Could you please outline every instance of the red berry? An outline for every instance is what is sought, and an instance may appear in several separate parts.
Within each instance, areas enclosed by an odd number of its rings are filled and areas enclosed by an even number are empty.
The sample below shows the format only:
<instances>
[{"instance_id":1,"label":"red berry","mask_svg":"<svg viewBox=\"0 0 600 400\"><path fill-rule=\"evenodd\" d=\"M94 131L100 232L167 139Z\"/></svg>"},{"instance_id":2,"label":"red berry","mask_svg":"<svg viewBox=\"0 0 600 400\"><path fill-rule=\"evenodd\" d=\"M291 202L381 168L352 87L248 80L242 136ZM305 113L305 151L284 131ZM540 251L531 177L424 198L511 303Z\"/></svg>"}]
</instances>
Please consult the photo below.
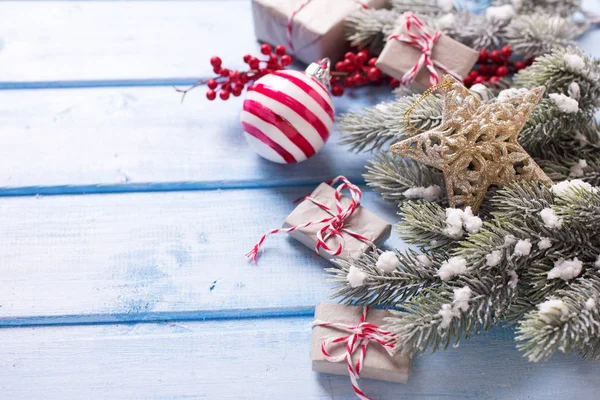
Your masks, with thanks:
<instances>
[{"instance_id":1,"label":"red berry","mask_svg":"<svg viewBox=\"0 0 600 400\"><path fill-rule=\"evenodd\" d=\"M260 61L256 58L252 58L249 63L249 67L254 70L259 68L259 65Z\"/></svg>"},{"instance_id":2,"label":"red berry","mask_svg":"<svg viewBox=\"0 0 600 400\"><path fill-rule=\"evenodd\" d=\"M235 70L233 70L229 72L229 76L230 80L235 81L233 82L239 81L240 77L239 71Z\"/></svg>"},{"instance_id":3,"label":"red berry","mask_svg":"<svg viewBox=\"0 0 600 400\"><path fill-rule=\"evenodd\" d=\"M278 61L278 56L275 54L270 54L268 62L275 63L279 62Z\"/></svg>"},{"instance_id":4,"label":"red berry","mask_svg":"<svg viewBox=\"0 0 600 400\"><path fill-rule=\"evenodd\" d=\"M347 52L344 56L344 59L350 61L350 62L354 62L355 60L355 54L351 52Z\"/></svg>"},{"instance_id":5,"label":"red berry","mask_svg":"<svg viewBox=\"0 0 600 400\"><path fill-rule=\"evenodd\" d=\"M214 79L210 79L207 81L207 85L209 89L216 89L218 85L217 81Z\"/></svg>"},{"instance_id":6,"label":"red berry","mask_svg":"<svg viewBox=\"0 0 600 400\"><path fill-rule=\"evenodd\" d=\"M372 67L368 70L367 75L368 79L372 81L375 81L381 78L381 72L378 68L374 67Z\"/></svg>"},{"instance_id":7,"label":"red berry","mask_svg":"<svg viewBox=\"0 0 600 400\"><path fill-rule=\"evenodd\" d=\"M499 66L496 75L500 77L501 77L505 76L509 74L509 70L507 66Z\"/></svg>"},{"instance_id":8,"label":"red berry","mask_svg":"<svg viewBox=\"0 0 600 400\"><path fill-rule=\"evenodd\" d=\"M242 88L241 87L237 87L232 90L232 93L234 97L238 97L240 96L242 92Z\"/></svg>"},{"instance_id":9,"label":"red berry","mask_svg":"<svg viewBox=\"0 0 600 400\"><path fill-rule=\"evenodd\" d=\"M467 75L464 80L464 85L468 87L472 86L474 82L474 78L472 76L468 75Z\"/></svg>"},{"instance_id":10,"label":"red berry","mask_svg":"<svg viewBox=\"0 0 600 400\"><path fill-rule=\"evenodd\" d=\"M220 67L222 63L222 59L216 56L215 56L210 59L211 66L212 65L214 67Z\"/></svg>"},{"instance_id":11,"label":"red berry","mask_svg":"<svg viewBox=\"0 0 600 400\"><path fill-rule=\"evenodd\" d=\"M216 94L215 90L210 89L210 90L207 91L206 94L207 99L211 101L216 99Z\"/></svg>"},{"instance_id":12,"label":"red berry","mask_svg":"<svg viewBox=\"0 0 600 400\"><path fill-rule=\"evenodd\" d=\"M352 78L350 77L345 77L343 81L343 85L348 88L350 88L354 86L354 82Z\"/></svg>"},{"instance_id":13,"label":"red berry","mask_svg":"<svg viewBox=\"0 0 600 400\"><path fill-rule=\"evenodd\" d=\"M489 74L490 70L490 67L488 66L489 65L483 64L479 66L478 70L480 74L485 75Z\"/></svg>"},{"instance_id":14,"label":"red berry","mask_svg":"<svg viewBox=\"0 0 600 400\"><path fill-rule=\"evenodd\" d=\"M481 63L486 63L489 57L488 51L485 49L481 49L479 53L479 57L478 61Z\"/></svg>"},{"instance_id":15,"label":"red berry","mask_svg":"<svg viewBox=\"0 0 600 400\"><path fill-rule=\"evenodd\" d=\"M481 76L479 76L475 78L474 83L475 84L483 84L485 81L485 77Z\"/></svg>"},{"instance_id":16,"label":"red berry","mask_svg":"<svg viewBox=\"0 0 600 400\"><path fill-rule=\"evenodd\" d=\"M280 56L282 56L286 54L286 51L285 46L284 46L280 44L275 47L275 53Z\"/></svg>"},{"instance_id":17,"label":"red berry","mask_svg":"<svg viewBox=\"0 0 600 400\"><path fill-rule=\"evenodd\" d=\"M479 76L479 72L476 70L471 70L468 75L469 76L470 76L474 79Z\"/></svg>"},{"instance_id":18,"label":"red berry","mask_svg":"<svg viewBox=\"0 0 600 400\"><path fill-rule=\"evenodd\" d=\"M525 62L528 66L529 65L533 64L534 60L534 57L531 57L527 59L526 58Z\"/></svg>"},{"instance_id":19,"label":"red berry","mask_svg":"<svg viewBox=\"0 0 600 400\"><path fill-rule=\"evenodd\" d=\"M356 68L353 62L349 60L346 60L344 61L345 69L347 72L352 72L356 70Z\"/></svg>"},{"instance_id":20,"label":"red berry","mask_svg":"<svg viewBox=\"0 0 600 400\"><path fill-rule=\"evenodd\" d=\"M223 77L228 77L230 72L227 68L223 68L222 70L221 68L220 75Z\"/></svg>"},{"instance_id":21,"label":"red berry","mask_svg":"<svg viewBox=\"0 0 600 400\"><path fill-rule=\"evenodd\" d=\"M499 67L499 66L494 64L490 66L490 74L493 76L497 75L497 71Z\"/></svg>"},{"instance_id":22,"label":"red berry","mask_svg":"<svg viewBox=\"0 0 600 400\"><path fill-rule=\"evenodd\" d=\"M341 61L340 61L335 64L335 70L341 72L345 71L345 62Z\"/></svg>"},{"instance_id":23,"label":"red berry","mask_svg":"<svg viewBox=\"0 0 600 400\"><path fill-rule=\"evenodd\" d=\"M490 76L489 82L493 84L495 87L498 82L499 82L500 78L497 76L492 76L491 78Z\"/></svg>"},{"instance_id":24,"label":"red berry","mask_svg":"<svg viewBox=\"0 0 600 400\"><path fill-rule=\"evenodd\" d=\"M527 64L525 62L521 61L516 61L514 65L515 71L519 71L526 68L527 66Z\"/></svg>"},{"instance_id":25,"label":"red berry","mask_svg":"<svg viewBox=\"0 0 600 400\"><path fill-rule=\"evenodd\" d=\"M240 78L241 83L244 84L248 83L250 81L250 77L246 74L245 73L241 75Z\"/></svg>"},{"instance_id":26,"label":"red berry","mask_svg":"<svg viewBox=\"0 0 600 400\"><path fill-rule=\"evenodd\" d=\"M340 80L336 77L331 77L330 81L330 85L333 86L339 86L340 84Z\"/></svg>"},{"instance_id":27,"label":"red berry","mask_svg":"<svg viewBox=\"0 0 600 400\"><path fill-rule=\"evenodd\" d=\"M219 65L218 67L214 67L213 70L214 73L219 74L220 74L222 69Z\"/></svg>"},{"instance_id":28,"label":"red berry","mask_svg":"<svg viewBox=\"0 0 600 400\"><path fill-rule=\"evenodd\" d=\"M282 55L280 60L281 64L283 67L288 66L292 63L292 59L291 56L287 55Z\"/></svg>"},{"instance_id":29,"label":"red berry","mask_svg":"<svg viewBox=\"0 0 600 400\"><path fill-rule=\"evenodd\" d=\"M221 92L220 90L219 96L222 100L226 100L229 99L230 95L230 92L227 90L222 90Z\"/></svg>"},{"instance_id":30,"label":"red berry","mask_svg":"<svg viewBox=\"0 0 600 400\"><path fill-rule=\"evenodd\" d=\"M271 54L272 50L272 47L268 44L264 43L266 44L261 45L260 50L262 54L267 55Z\"/></svg>"},{"instance_id":31,"label":"red berry","mask_svg":"<svg viewBox=\"0 0 600 400\"><path fill-rule=\"evenodd\" d=\"M375 66L375 65L377 61L377 57L373 57L369 59L368 64L370 66Z\"/></svg>"},{"instance_id":32,"label":"red berry","mask_svg":"<svg viewBox=\"0 0 600 400\"><path fill-rule=\"evenodd\" d=\"M338 86L333 86L331 90L331 94L336 97L342 96L344 92L344 88L342 86L336 85Z\"/></svg>"},{"instance_id":33,"label":"red berry","mask_svg":"<svg viewBox=\"0 0 600 400\"><path fill-rule=\"evenodd\" d=\"M512 50L511 46L507 45L503 47L502 48L500 51L502 56L506 59L507 59L511 56L512 52Z\"/></svg>"},{"instance_id":34,"label":"red berry","mask_svg":"<svg viewBox=\"0 0 600 400\"><path fill-rule=\"evenodd\" d=\"M502 55L501 55L500 51L496 50L494 50L489 54L490 59L496 63L503 63Z\"/></svg>"},{"instance_id":35,"label":"red berry","mask_svg":"<svg viewBox=\"0 0 600 400\"><path fill-rule=\"evenodd\" d=\"M368 54L366 52L362 51L356 55L355 62L360 65L366 64L364 63L367 62L368 58Z\"/></svg>"},{"instance_id":36,"label":"red berry","mask_svg":"<svg viewBox=\"0 0 600 400\"><path fill-rule=\"evenodd\" d=\"M393 87L399 86L400 85L400 81L394 78L391 78L389 81L389 85Z\"/></svg>"},{"instance_id":37,"label":"red berry","mask_svg":"<svg viewBox=\"0 0 600 400\"><path fill-rule=\"evenodd\" d=\"M244 55L243 60L245 63L249 63L249 62L252 58L253 57L249 54L245 54L247 55Z\"/></svg>"}]
</instances>

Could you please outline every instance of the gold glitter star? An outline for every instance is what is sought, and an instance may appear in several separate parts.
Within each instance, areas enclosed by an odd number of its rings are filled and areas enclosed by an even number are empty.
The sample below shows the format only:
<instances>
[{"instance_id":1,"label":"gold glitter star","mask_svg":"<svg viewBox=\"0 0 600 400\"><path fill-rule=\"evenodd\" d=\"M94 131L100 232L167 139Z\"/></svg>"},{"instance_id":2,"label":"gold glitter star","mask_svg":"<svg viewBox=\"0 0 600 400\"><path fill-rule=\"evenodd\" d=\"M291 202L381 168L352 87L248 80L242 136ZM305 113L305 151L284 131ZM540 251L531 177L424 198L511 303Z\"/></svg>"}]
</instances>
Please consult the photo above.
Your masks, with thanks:
<instances>
[{"instance_id":1,"label":"gold glitter star","mask_svg":"<svg viewBox=\"0 0 600 400\"><path fill-rule=\"evenodd\" d=\"M452 207L463 207L470 206L476 213L491 185L503 186L516 180L537 180L552 184L550 179L518 142L518 136L533 110L546 90L542 87L535 88L523 94L509 99L488 104L484 104L455 78L445 74L442 85L445 90L442 122L440 126L393 145L390 149L393 153L439 169L444 173L448 198ZM408 112L405 118L410 117Z\"/></svg>"}]
</instances>

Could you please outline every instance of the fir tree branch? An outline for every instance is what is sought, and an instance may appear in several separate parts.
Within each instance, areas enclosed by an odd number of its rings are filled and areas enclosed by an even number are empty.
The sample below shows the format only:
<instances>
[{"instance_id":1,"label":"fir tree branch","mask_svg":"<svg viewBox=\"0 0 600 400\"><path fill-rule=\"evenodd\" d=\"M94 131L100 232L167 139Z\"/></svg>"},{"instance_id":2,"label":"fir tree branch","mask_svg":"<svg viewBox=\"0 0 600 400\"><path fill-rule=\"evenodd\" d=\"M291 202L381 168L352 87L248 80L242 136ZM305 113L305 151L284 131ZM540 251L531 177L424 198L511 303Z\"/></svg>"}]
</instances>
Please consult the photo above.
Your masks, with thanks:
<instances>
[{"instance_id":1,"label":"fir tree branch","mask_svg":"<svg viewBox=\"0 0 600 400\"><path fill-rule=\"evenodd\" d=\"M401 265L397 270L390 273L383 272L375 266L378 258L374 255L366 254L355 260L336 260L335 263L340 267L327 269L331 278L327 281L336 283L336 292L332 297L339 298L341 303L374 306L381 306L385 308L395 308L416 294L423 288L436 286L442 283L436 274L437 269L434 265L439 265L441 261L429 254L432 265L423 265L417 258L417 253L411 249L403 253L397 252ZM348 284L347 277L349 269L353 266L361 270L366 276L363 286L353 288Z\"/></svg>"},{"instance_id":2,"label":"fir tree branch","mask_svg":"<svg viewBox=\"0 0 600 400\"><path fill-rule=\"evenodd\" d=\"M583 124L587 124L588 120L582 120L580 115L561 112L550 98L543 98L534 110L524 127L519 137L519 142L528 152L532 156L538 158L544 158L545 148L554 143L559 143L573 138L575 130Z\"/></svg>"},{"instance_id":3,"label":"fir tree branch","mask_svg":"<svg viewBox=\"0 0 600 400\"><path fill-rule=\"evenodd\" d=\"M464 44L477 50L486 49L494 49L500 47L503 42L502 35L506 26L506 22L494 20L491 21L483 15L478 15L463 11L455 13L452 23L449 26L441 25L435 21L430 22L430 24L440 30L445 34L459 42Z\"/></svg>"},{"instance_id":4,"label":"fir tree branch","mask_svg":"<svg viewBox=\"0 0 600 400\"><path fill-rule=\"evenodd\" d=\"M585 360L594 361L600 360L600 336L596 336L590 338L588 342L581 348L580 353L581 357Z\"/></svg>"},{"instance_id":5,"label":"fir tree branch","mask_svg":"<svg viewBox=\"0 0 600 400\"><path fill-rule=\"evenodd\" d=\"M585 154L580 155L572 154L576 151L571 151L565 155L558 155L554 154L550 156L546 156L546 159L540 159L536 161L553 181L561 181L571 179L580 179L589 183L594 186L600 186L600 151L598 156L591 158ZM586 161L587 166L581 170L582 174L574 174L574 169L582 160Z\"/></svg>"},{"instance_id":6,"label":"fir tree branch","mask_svg":"<svg viewBox=\"0 0 600 400\"><path fill-rule=\"evenodd\" d=\"M586 243L592 246L600 246L600 190L573 189L570 193L564 196L559 197L556 202L555 213L564 220L563 226L576 230L585 227L586 233L591 230L590 240ZM600 255L600 251L594 253Z\"/></svg>"},{"instance_id":7,"label":"fir tree branch","mask_svg":"<svg viewBox=\"0 0 600 400\"><path fill-rule=\"evenodd\" d=\"M518 10L521 14L541 13L552 14L557 14L564 17L570 16L581 8L580 0L521 0ZM496 5L514 4L514 0L494 0L493 4Z\"/></svg>"},{"instance_id":8,"label":"fir tree branch","mask_svg":"<svg viewBox=\"0 0 600 400\"><path fill-rule=\"evenodd\" d=\"M406 199L405 192L409 189L417 187L427 187L434 186L444 187L444 183L442 175L439 171L430 167L384 152L376 155L375 160L370 161L370 165L365 166L367 171L364 176L368 186L381 193L384 199L392 201L402 201ZM437 201L445 201L443 197Z\"/></svg>"},{"instance_id":9,"label":"fir tree branch","mask_svg":"<svg viewBox=\"0 0 600 400\"><path fill-rule=\"evenodd\" d=\"M507 284L510 279L507 274L499 271L496 275L476 276L462 276L452 286L448 285L441 287L428 289L413 298L410 303L404 305L405 311L393 311L393 316L386 319L384 328L396 334L403 345L400 352L406 355L411 355L428 351L434 352L441 349L445 349L454 341L456 345L462 339L489 329L493 325L497 323L502 310L509 305L515 291ZM451 304L453 300L453 289L469 286L473 294L469 302L469 307L453 318L447 328L442 327L443 319L439 312L444 304Z\"/></svg>"},{"instance_id":10,"label":"fir tree branch","mask_svg":"<svg viewBox=\"0 0 600 400\"><path fill-rule=\"evenodd\" d=\"M401 140L410 137L404 128L404 114L416 101L420 97L416 95L399 99L393 102L383 103L374 107L367 108L357 113L349 113L341 116L338 121L342 132L341 143L349 146L352 151L369 151L378 150L391 141ZM443 105L440 96L429 96L415 107L411 114L411 123L419 129L429 130L440 125Z\"/></svg>"},{"instance_id":11,"label":"fir tree branch","mask_svg":"<svg viewBox=\"0 0 600 400\"><path fill-rule=\"evenodd\" d=\"M503 38L512 48L515 54L528 58L541 56L548 53L556 48L562 48L575 45L574 38L583 33L580 27L574 23L571 19L563 18L555 14L532 14L528 15L521 15L512 19L503 32Z\"/></svg>"},{"instance_id":12,"label":"fir tree branch","mask_svg":"<svg viewBox=\"0 0 600 400\"><path fill-rule=\"evenodd\" d=\"M454 237L446 231L446 211L439 204L422 201L405 201L400 207L399 214L403 220L396 226L396 230L402 239L410 244L414 244L423 248L432 247L446 248L460 241L461 237Z\"/></svg>"},{"instance_id":13,"label":"fir tree branch","mask_svg":"<svg viewBox=\"0 0 600 400\"><path fill-rule=\"evenodd\" d=\"M579 108L585 112L589 113L600 106L600 66L597 60L583 52L578 48L562 48L554 50L539 58L529 67L516 74L514 78L515 85L519 87L531 88L539 86L546 86L546 95L553 93L568 94L569 85L575 82L579 85L580 95L578 99ZM575 69L569 65L567 58L574 55L580 57L584 63L583 69Z\"/></svg>"},{"instance_id":14,"label":"fir tree branch","mask_svg":"<svg viewBox=\"0 0 600 400\"><path fill-rule=\"evenodd\" d=\"M401 14L397 11L384 9L373 10L369 9L360 9L348 17L345 22L346 34L346 38L350 45L359 48L368 48L371 54L375 56L380 54L385 44L385 40L393 31L397 20Z\"/></svg>"},{"instance_id":15,"label":"fir tree branch","mask_svg":"<svg viewBox=\"0 0 600 400\"><path fill-rule=\"evenodd\" d=\"M556 310L549 312L542 309L530 312L518 326L516 340L519 341L518 347L530 361L537 362L548 359L555 351L567 352L585 349L589 342L589 338L600 336L600 309L596 306L600 296L600 277L597 271L591 270L568 287L557 291L553 298L560 302L556 305ZM591 299L594 304L587 303Z\"/></svg>"}]
</instances>

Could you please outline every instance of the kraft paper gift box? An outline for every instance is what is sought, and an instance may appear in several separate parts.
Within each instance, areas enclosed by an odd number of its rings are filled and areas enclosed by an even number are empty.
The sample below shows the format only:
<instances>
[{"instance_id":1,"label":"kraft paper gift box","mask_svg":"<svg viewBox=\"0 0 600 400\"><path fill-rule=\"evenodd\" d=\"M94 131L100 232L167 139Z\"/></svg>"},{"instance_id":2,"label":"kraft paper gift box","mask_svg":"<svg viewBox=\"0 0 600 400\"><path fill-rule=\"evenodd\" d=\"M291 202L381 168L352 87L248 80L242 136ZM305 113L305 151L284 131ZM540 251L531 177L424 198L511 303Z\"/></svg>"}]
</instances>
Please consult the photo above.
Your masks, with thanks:
<instances>
[{"instance_id":1,"label":"kraft paper gift box","mask_svg":"<svg viewBox=\"0 0 600 400\"><path fill-rule=\"evenodd\" d=\"M411 358L397 353L392 356L380 345L371 341L368 345L360 377L399 383L407 383L411 372ZM312 368L315 372L339 375L348 375L348 366L346 361L334 362L327 361L322 351L321 346L325 340L349 335L349 333L332 327L314 326L312 333L310 355L312 362ZM361 317L362 307L347 306L334 303L318 303L315 312L315 320L339 323L352 326L358 325ZM392 314L386 310L369 309L367 314L366 321L380 327L384 324L384 319ZM346 342L341 342L330 348L333 356L344 353ZM353 365L358 359L359 348L355 353L353 359Z\"/></svg>"},{"instance_id":2,"label":"kraft paper gift box","mask_svg":"<svg viewBox=\"0 0 600 400\"><path fill-rule=\"evenodd\" d=\"M376 245L385 241L391 235L391 225L386 222L379 217L360 205L350 217L346 219L344 226L353 231L367 238ZM315 204L309 199L304 199L286 219L283 228L287 228L304 224L310 221L318 221L333 215ZM371 248L369 244L343 232L344 246L340 255L336 257L332 256L321 248L318 254L330 261L335 258L348 259L357 258ZM317 238L317 232L326 224L314 224L307 227L301 228L289 233L293 237L314 251ZM336 208L335 201L335 189L326 183L321 183L310 196L328 207L335 212ZM339 243L337 238L333 237L325 242L330 248L335 249ZM344 208L352 201L347 196L341 196L340 202Z\"/></svg>"},{"instance_id":3,"label":"kraft paper gift box","mask_svg":"<svg viewBox=\"0 0 600 400\"><path fill-rule=\"evenodd\" d=\"M452 39L443 34L434 44L431 56L434 60L439 62L449 70L455 72L462 80L470 72L477 61L479 56L479 52ZM422 54L420 49L408 43L395 39L389 39L386 44L376 63L376 67L386 74L399 80L416 64ZM412 84L412 88L423 90L430 86L430 71L424 66L419 70L415 79ZM393 35L401 35L406 33L406 14L400 18L398 28L394 31ZM441 81L441 77L446 73L439 68L436 68ZM431 34L435 30L426 28Z\"/></svg>"},{"instance_id":4,"label":"kraft paper gift box","mask_svg":"<svg viewBox=\"0 0 600 400\"><path fill-rule=\"evenodd\" d=\"M274 45L282 44L294 58L308 64L318 61L325 57L329 57L334 62L342 57L348 48L344 34L344 20L348 15L362 7L361 3L372 9L385 7L389 0L312 0L294 15L291 21L293 50L289 48L287 32L288 21L292 14L307 0L253 0L252 4L255 34L258 40Z\"/></svg>"}]
</instances>

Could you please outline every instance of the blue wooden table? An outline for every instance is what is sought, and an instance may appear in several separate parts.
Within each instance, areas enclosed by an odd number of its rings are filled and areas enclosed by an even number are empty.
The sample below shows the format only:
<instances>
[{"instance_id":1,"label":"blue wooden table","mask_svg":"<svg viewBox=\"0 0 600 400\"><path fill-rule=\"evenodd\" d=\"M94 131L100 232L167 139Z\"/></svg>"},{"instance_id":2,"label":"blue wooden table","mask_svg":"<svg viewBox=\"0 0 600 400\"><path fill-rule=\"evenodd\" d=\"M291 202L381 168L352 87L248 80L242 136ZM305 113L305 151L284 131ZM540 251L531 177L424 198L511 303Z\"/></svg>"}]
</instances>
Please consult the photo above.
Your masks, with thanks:
<instances>
[{"instance_id":1,"label":"blue wooden table","mask_svg":"<svg viewBox=\"0 0 600 400\"><path fill-rule=\"evenodd\" d=\"M281 166L262 160L246 145L238 122L241 99L209 103L200 91L190 94L183 105L171 86L189 84L210 75L209 56L219 53L230 66L242 66L241 55L259 50L253 38L250 4L247 0L197 1L63 1L0 2L0 399L354 399L348 378L313 374L308 353L314 304L327 299L332 289L323 281L326 262L286 236L272 239L258 265L249 264L243 256L266 229L278 226L293 207L291 201L337 173L359 182L368 155L353 155L337 144L338 132L319 155L301 165ZM600 363L582 362L575 356L555 356L551 362L537 365L527 363L515 349L510 328L498 328L446 352L417 358L408 386L365 380L363 390L379 399L596 399L600 397ZM338 113L379 102L386 95L365 89L335 101ZM395 208L367 191L364 204L389 221L396 222ZM600 57L600 32L589 33L581 41L585 49ZM597 0L589 0L588 5L600 11ZM388 244L404 247L395 236Z\"/></svg>"}]
</instances>

